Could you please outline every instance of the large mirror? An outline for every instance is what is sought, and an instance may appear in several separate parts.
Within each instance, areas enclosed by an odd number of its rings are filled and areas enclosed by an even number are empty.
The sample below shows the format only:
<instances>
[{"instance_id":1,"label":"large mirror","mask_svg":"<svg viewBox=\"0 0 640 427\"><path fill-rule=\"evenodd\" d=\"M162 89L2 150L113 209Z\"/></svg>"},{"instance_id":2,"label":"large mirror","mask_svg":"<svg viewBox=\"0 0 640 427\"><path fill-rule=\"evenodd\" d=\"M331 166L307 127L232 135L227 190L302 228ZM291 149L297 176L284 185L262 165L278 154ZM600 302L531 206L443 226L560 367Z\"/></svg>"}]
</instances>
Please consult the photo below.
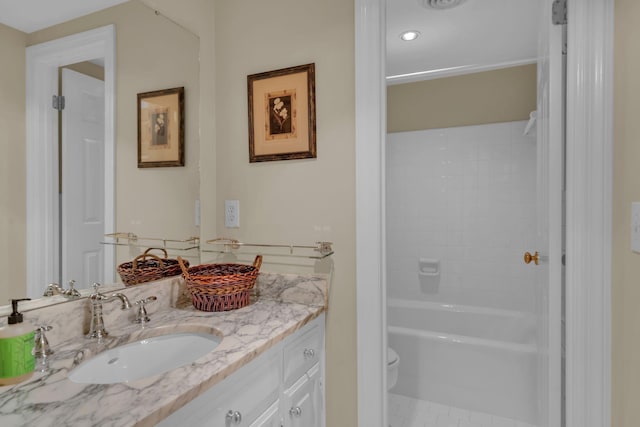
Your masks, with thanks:
<instances>
[{"instance_id":1,"label":"large mirror","mask_svg":"<svg viewBox=\"0 0 640 427\"><path fill-rule=\"evenodd\" d=\"M134 256L131 248L105 245L104 233L121 232L162 239L182 239L200 235L194 214L199 196L199 38L139 0L131 0L110 8L43 29L33 31L14 29L10 21L0 25L0 49L4 65L0 86L3 102L0 106L2 165L0 169L0 266L4 274L0 282L0 305L12 298L39 298L49 282L65 283L73 279L79 289L88 288L94 280L109 283L117 281L116 266ZM26 142L38 131L29 117L34 108L51 108L53 93L35 103L27 98L37 90L28 83L26 62L27 52L65 38L110 25L115 29L115 53L112 92L106 84L109 66L100 54L77 61L69 59L50 78L58 80L66 97L66 106L56 121L46 126L47 136L34 144ZM185 87L185 167L137 168L138 137L137 93ZM113 106L112 127L108 117L102 128L87 130L88 123L95 127L95 119L105 117L104 111L110 108L109 101ZM44 215L37 209L38 203L47 203L53 210ZM86 95L75 105L70 105L73 91ZM53 147L37 145L52 137ZM97 95L106 86L106 102ZM45 158L39 169L33 157ZM64 139L70 136L76 138L75 146ZM77 118L70 119L72 110L78 113ZM46 274L34 274L35 270L44 270ZM111 139L113 146L103 145Z\"/></svg>"}]
</instances>

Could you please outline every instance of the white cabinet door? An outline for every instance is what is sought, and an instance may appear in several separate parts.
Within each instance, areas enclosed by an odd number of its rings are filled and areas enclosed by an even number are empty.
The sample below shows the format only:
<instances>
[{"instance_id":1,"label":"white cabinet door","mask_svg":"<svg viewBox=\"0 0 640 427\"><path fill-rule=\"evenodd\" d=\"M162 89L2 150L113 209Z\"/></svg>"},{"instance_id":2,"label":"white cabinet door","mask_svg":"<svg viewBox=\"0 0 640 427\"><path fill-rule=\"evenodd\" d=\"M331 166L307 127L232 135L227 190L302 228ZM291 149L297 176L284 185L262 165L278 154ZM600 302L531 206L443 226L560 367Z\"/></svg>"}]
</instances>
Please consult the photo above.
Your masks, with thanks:
<instances>
[{"instance_id":1,"label":"white cabinet door","mask_svg":"<svg viewBox=\"0 0 640 427\"><path fill-rule=\"evenodd\" d=\"M285 427L320 427L321 423L321 412L318 406L317 389L317 382L312 379L305 373L294 385L284 392L285 397L284 401L286 405L284 408ZM310 371L317 370L319 376L320 371L319 368L315 369L319 365L315 365Z\"/></svg>"},{"instance_id":2,"label":"white cabinet door","mask_svg":"<svg viewBox=\"0 0 640 427\"><path fill-rule=\"evenodd\" d=\"M281 427L281 421L279 407L280 403L281 402L277 401L259 417L256 421L252 423L249 427Z\"/></svg>"}]
</instances>

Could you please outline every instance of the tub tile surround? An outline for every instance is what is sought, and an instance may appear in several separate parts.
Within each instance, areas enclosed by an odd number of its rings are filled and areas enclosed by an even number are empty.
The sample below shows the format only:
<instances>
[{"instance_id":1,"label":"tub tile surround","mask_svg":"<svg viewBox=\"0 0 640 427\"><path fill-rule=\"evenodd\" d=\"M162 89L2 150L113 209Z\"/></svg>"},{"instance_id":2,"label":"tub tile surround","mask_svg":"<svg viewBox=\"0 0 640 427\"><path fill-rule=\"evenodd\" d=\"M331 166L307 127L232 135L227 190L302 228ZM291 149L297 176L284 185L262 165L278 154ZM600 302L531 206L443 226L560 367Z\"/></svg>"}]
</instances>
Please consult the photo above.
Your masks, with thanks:
<instances>
[{"instance_id":1,"label":"tub tile surround","mask_svg":"<svg viewBox=\"0 0 640 427\"><path fill-rule=\"evenodd\" d=\"M387 143L387 271L388 345L398 353L400 360L396 393L429 402L440 402L456 409L455 414L474 411L478 414L491 414L491 424L479 417L453 417L452 412L438 413L436 404L429 406L433 410L410 421L399 420L397 427L431 426L520 427L536 421L536 309L539 301L536 295L536 270L522 261L524 251L534 251L536 241L536 137L522 135L527 122L513 122L388 134ZM420 286L419 261L440 260L439 288Z\"/></svg>"},{"instance_id":2,"label":"tub tile surround","mask_svg":"<svg viewBox=\"0 0 640 427\"><path fill-rule=\"evenodd\" d=\"M388 297L413 300L431 300L468 305L511 309L533 312L535 282L534 271L522 262L523 252L534 250L532 246L536 241L536 136L522 134L527 121L512 122L406 132L390 133L387 138L387 199ZM437 293L422 293L418 278L419 258L440 259L440 281Z\"/></svg>"},{"instance_id":3,"label":"tub tile surround","mask_svg":"<svg viewBox=\"0 0 640 427\"><path fill-rule=\"evenodd\" d=\"M260 273L252 297L252 303L245 308L221 313L210 313L198 311L193 308L181 278L171 278L147 284L129 287L123 291L132 302L154 294L159 299L147 306L151 322L144 328L132 323L136 308L121 312L118 302L104 304L105 325L110 335L102 344L92 343L83 337L88 328L88 301L84 299L25 313L25 320L37 325L47 324L55 327L46 335L55 353L50 358L50 367L47 373L35 373L32 379L17 385L0 387L0 423L3 427L28 425L33 426L71 425L76 426L110 425L119 426L148 426L153 425L305 325L326 310L329 282L325 277L282 274ZM128 383L106 385L76 384L67 379L67 374L74 366L74 358L79 350L84 350L86 358L105 349L141 338L166 333L197 329L203 331L210 330L224 338L215 350L191 364L166 373Z\"/></svg>"}]
</instances>

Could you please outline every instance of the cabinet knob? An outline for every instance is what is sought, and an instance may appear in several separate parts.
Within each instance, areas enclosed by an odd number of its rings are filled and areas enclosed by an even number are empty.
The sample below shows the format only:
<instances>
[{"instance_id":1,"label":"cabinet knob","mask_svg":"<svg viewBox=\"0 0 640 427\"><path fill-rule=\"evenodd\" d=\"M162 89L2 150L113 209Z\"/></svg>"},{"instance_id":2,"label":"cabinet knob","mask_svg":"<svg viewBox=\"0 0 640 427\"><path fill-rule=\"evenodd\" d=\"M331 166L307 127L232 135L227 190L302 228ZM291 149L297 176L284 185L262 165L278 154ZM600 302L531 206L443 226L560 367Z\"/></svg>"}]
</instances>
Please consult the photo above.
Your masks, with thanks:
<instances>
[{"instance_id":1,"label":"cabinet knob","mask_svg":"<svg viewBox=\"0 0 640 427\"><path fill-rule=\"evenodd\" d=\"M302 409L299 407L292 407L289 412L290 416L295 417L300 417L302 414Z\"/></svg>"},{"instance_id":2,"label":"cabinet knob","mask_svg":"<svg viewBox=\"0 0 640 427\"><path fill-rule=\"evenodd\" d=\"M303 354L305 359L310 358L314 358L315 356L315 351L312 349L304 349Z\"/></svg>"},{"instance_id":3,"label":"cabinet knob","mask_svg":"<svg viewBox=\"0 0 640 427\"><path fill-rule=\"evenodd\" d=\"M240 412L231 410L230 409L226 415L227 426L228 425L232 423L235 424L240 424L242 420L242 416Z\"/></svg>"}]
</instances>

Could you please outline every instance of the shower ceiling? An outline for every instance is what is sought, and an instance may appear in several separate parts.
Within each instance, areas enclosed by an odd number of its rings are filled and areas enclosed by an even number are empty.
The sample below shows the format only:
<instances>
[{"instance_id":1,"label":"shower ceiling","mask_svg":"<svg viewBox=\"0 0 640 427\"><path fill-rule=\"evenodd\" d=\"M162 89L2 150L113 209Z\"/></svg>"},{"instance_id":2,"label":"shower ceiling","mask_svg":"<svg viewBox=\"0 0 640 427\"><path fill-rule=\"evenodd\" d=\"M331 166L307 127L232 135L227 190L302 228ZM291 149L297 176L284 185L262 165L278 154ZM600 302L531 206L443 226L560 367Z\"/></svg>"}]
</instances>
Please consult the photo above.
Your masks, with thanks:
<instances>
[{"instance_id":1,"label":"shower ceiling","mask_svg":"<svg viewBox=\"0 0 640 427\"><path fill-rule=\"evenodd\" d=\"M539 11L542 5L542 0L467 0L456 7L439 10L423 6L423 0L387 0L387 76L396 76L414 73L431 72L410 79L416 80L435 75L434 70L471 68L478 70L502 64L534 63L537 55L537 36ZM408 43L400 39L400 34L408 30L416 30L420 32L420 37Z\"/></svg>"}]
</instances>

